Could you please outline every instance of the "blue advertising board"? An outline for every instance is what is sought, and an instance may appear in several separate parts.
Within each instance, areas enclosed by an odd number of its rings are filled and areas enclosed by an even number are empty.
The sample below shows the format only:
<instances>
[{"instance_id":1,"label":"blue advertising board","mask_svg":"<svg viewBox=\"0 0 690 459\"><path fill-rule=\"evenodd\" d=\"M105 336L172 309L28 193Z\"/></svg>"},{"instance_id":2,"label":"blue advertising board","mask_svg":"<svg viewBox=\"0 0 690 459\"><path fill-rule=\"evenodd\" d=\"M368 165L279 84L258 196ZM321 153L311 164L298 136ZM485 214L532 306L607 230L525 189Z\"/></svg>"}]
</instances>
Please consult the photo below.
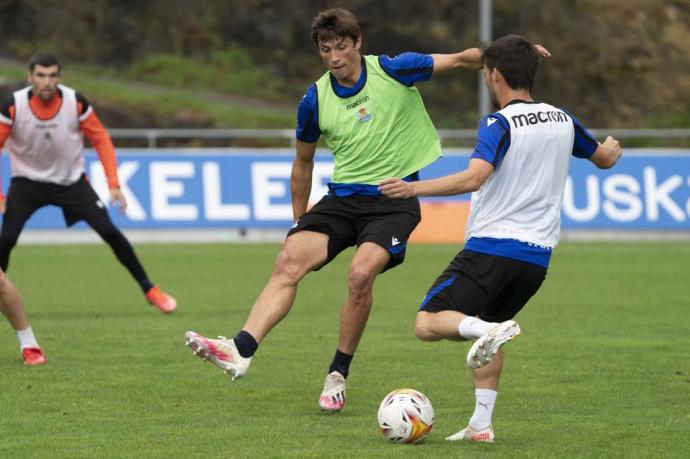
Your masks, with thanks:
<instances>
[{"instance_id":1,"label":"blue advertising board","mask_svg":"<svg viewBox=\"0 0 690 459\"><path fill-rule=\"evenodd\" d=\"M178 229L191 228L288 228L292 222L289 182L293 153L288 150L122 150L118 153L120 182L129 205L126 215L111 209L111 215L116 224L123 228ZM562 225L564 229L621 229L690 230L690 151L640 151L627 151L617 166L609 170L599 170L588 161L573 158L563 200ZM444 157L421 172L422 178L436 177L464 169L469 160L467 151L451 150ZM314 168L311 201L315 202L324 194L333 166L330 155L326 152L319 152ZM96 155L89 151L86 155L87 173L100 198L108 204L109 196L103 171ZM39 210L30 220L26 228L51 229L65 227L61 213L56 207ZM9 182L9 167L7 155L2 156L3 185L6 189ZM438 200L467 200L470 196L460 196Z\"/></svg>"}]
</instances>

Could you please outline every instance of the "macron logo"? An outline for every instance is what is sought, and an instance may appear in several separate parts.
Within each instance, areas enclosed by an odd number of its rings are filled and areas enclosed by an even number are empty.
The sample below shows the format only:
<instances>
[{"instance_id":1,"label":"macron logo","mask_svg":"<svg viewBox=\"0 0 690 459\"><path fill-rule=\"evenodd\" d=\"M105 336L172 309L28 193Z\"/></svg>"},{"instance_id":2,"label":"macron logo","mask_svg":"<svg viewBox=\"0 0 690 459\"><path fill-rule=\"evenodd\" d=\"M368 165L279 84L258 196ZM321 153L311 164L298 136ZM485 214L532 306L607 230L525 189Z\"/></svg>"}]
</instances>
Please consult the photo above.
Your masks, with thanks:
<instances>
[{"instance_id":1,"label":"macron logo","mask_svg":"<svg viewBox=\"0 0 690 459\"><path fill-rule=\"evenodd\" d=\"M497 120L498 119L489 117L488 119L487 117L487 127L491 126L491 125L497 121Z\"/></svg>"},{"instance_id":2,"label":"macron logo","mask_svg":"<svg viewBox=\"0 0 690 459\"><path fill-rule=\"evenodd\" d=\"M392 246L395 246L401 242L394 236L392 238Z\"/></svg>"}]
</instances>

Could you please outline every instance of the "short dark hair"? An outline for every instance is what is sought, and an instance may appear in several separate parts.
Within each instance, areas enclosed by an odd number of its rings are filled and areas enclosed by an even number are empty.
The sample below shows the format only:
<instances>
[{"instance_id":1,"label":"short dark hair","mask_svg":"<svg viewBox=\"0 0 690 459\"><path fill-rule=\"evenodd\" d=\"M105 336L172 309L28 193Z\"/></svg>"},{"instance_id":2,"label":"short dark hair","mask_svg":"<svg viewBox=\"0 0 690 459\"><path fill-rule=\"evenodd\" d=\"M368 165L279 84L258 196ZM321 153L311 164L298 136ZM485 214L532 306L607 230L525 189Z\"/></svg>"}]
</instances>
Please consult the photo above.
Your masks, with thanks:
<instances>
[{"instance_id":1,"label":"short dark hair","mask_svg":"<svg viewBox=\"0 0 690 459\"><path fill-rule=\"evenodd\" d=\"M50 67L56 65L58 66L58 72L62 71L61 70L61 65L56 57L50 54L44 53L38 53L33 55L29 61L29 71L32 72L37 64L43 67Z\"/></svg>"},{"instance_id":2,"label":"short dark hair","mask_svg":"<svg viewBox=\"0 0 690 459\"><path fill-rule=\"evenodd\" d=\"M321 42L326 42L342 38L348 37L352 38L353 42L357 42L361 35L361 31L359 23L355 15L346 9L340 8L334 8L320 12L316 15L312 23L311 30L311 38L318 47Z\"/></svg>"},{"instance_id":3,"label":"short dark hair","mask_svg":"<svg viewBox=\"0 0 690 459\"><path fill-rule=\"evenodd\" d=\"M513 89L526 89L531 91L539 60L539 55L533 44L521 36L513 34L502 37L492 42L483 50L482 57L484 65L490 70L497 68L503 76L509 87Z\"/></svg>"}]
</instances>

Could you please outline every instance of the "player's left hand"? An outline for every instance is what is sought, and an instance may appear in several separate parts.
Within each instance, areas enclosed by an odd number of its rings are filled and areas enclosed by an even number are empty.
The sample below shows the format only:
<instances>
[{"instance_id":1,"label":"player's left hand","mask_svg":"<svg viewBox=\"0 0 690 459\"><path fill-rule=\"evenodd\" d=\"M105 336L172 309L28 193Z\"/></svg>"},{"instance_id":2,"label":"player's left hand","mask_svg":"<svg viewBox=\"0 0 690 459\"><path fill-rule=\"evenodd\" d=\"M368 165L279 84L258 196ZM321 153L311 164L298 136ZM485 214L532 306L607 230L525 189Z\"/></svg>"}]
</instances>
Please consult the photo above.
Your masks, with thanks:
<instances>
[{"instance_id":1,"label":"player's left hand","mask_svg":"<svg viewBox=\"0 0 690 459\"><path fill-rule=\"evenodd\" d=\"M385 178L379 184L378 189L385 197L405 199L413 196L412 191L412 184L397 178Z\"/></svg>"},{"instance_id":2,"label":"player's left hand","mask_svg":"<svg viewBox=\"0 0 690 459\"><path fill-rule=\"evenodd\" d=\"M544 47L540 44L534 44L533 46L542 57L549 58L551 55L551 53Z\"/></svg>"},{"instance_id":3,"label":"player's left hand","mask_svg":"<svg viewBox=\"0 0 690 459\"><path fill-rule=\"evenodd\" d=\"M125 196L119 188L110 188L111 201L114 205L120 209L120 212L125 213L127 206L127 202Z\"/></svg>"}]
</instances>

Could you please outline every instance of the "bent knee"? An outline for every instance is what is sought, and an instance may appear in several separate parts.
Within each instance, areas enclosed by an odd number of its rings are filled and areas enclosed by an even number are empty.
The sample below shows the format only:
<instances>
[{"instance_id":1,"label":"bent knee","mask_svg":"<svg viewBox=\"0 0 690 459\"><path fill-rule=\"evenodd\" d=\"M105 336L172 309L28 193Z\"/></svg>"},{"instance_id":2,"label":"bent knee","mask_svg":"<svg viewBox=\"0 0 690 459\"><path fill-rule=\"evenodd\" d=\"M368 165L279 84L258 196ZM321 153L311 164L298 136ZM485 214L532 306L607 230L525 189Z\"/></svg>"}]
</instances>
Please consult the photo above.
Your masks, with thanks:
<instances>
[{"instance_id":1,"label":"bent knee","mask_svg":"<svg viewBox=\"0 0 690 459\"><path fill-rule=\"evenodd\" d=\"M283 278L291 282L296 282L305 275L304 268L296 257L292 253L291 249L283 248L278 255L275 264L273 275Z\"/></svg>"},{"instance_id":2,"label":"bent knee","mask_svg":"<svg viewBox=\"0 0 690 459\"><path fill-rule=\"evenodd\" d=\"M371 268L364 265L354 265L356 266L351 266L348 275L348 285L351 292L364 292L370 290L373 284L374 280L378 273L371 269Z\"/></svg>"},{"instance_id":3,"label":"bent knee","mask_svg":"<svg viewBox=\"0 0 690 459\"><path fill-rule=\"evenodd\" d=\"M423 341L433 341L437 339L436 335L431 330L427 321L418 317L415 323L414 330L415 336L419 339Z\"/></svg>"}]
</instances>

